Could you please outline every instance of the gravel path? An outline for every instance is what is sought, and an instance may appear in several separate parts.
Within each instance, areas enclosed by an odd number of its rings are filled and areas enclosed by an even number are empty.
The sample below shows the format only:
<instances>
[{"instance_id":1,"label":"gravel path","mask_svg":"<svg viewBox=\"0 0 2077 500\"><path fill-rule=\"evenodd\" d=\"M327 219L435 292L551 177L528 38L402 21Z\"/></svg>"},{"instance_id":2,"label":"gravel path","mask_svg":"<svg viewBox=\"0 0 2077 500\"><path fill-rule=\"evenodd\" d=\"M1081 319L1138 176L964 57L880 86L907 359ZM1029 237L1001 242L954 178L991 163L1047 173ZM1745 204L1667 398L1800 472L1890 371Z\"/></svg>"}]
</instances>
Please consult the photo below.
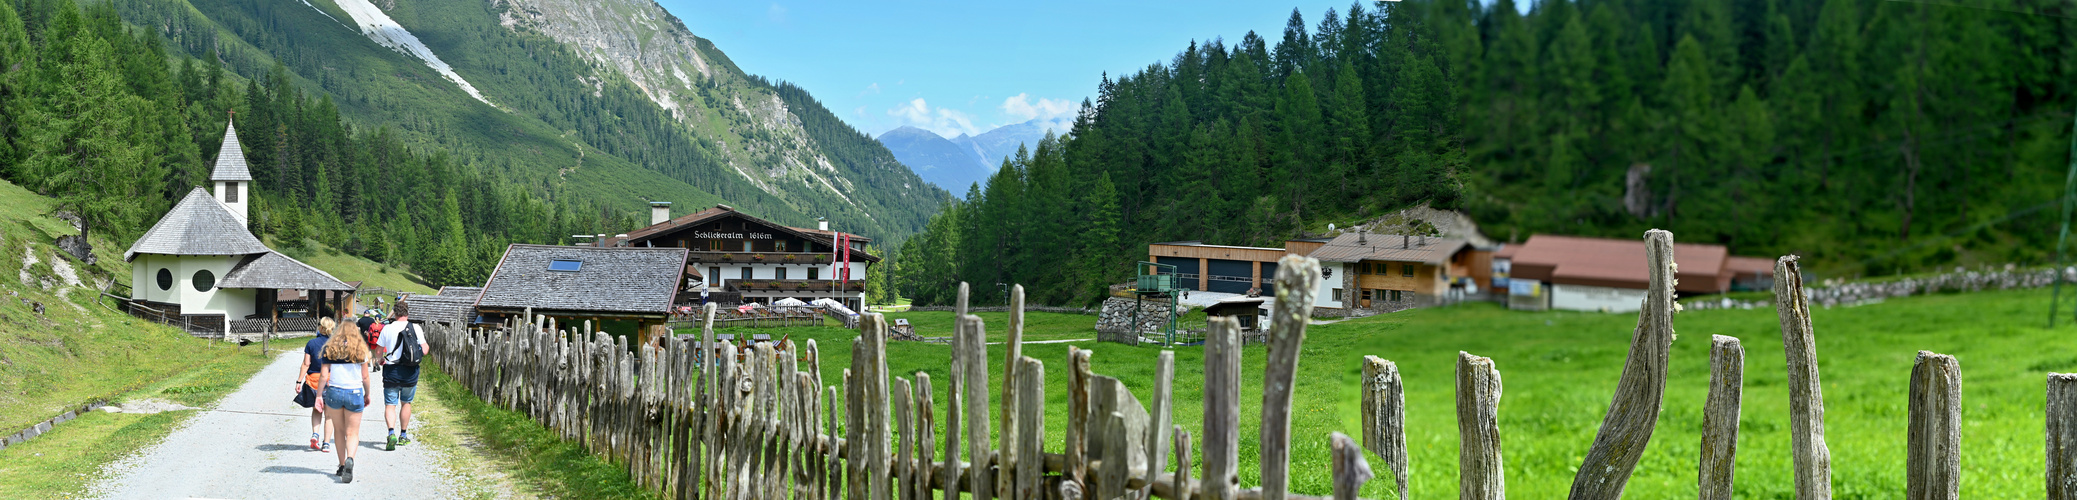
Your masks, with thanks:
<instances>
[{"instance_id":1,"label":"gravel path","mask_svg":"<svg viewBox=\"0 0 2077 500\"><path fill-rule=\"evenodd\" d=\"M378 391L375 404L363 414L354 483L342 485L332 473L338 467L335 453L309 450L309 412L291 403L291 384L301 357L300 349L282 354L245 385L170 434L163 442L113 464L109 479L92 490L106 498L441 498L459 495L446 470L440 466L439 453L418 441L390 453L382 450L386 433ZM375 375L375 390L380 391L380 375Z\"/></svg>"}]
</instances>

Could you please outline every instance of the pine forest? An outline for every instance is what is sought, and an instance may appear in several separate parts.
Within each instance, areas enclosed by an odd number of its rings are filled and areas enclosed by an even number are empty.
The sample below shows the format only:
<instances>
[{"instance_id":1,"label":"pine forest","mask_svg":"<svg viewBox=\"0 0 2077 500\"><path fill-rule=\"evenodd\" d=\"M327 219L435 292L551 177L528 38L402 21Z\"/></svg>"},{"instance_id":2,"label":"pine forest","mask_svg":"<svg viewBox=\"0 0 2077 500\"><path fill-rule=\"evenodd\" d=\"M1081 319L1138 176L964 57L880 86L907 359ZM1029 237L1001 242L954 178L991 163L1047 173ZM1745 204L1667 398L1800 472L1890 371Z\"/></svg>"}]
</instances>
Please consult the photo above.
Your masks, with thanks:
<instances>
[{"instance_id":1,"label":"pine forest","mask_svg":"<svg viewBox=\"0 0 2077 500\"><path fill-rule=\"evenodd\" d=\"M920 304L944 304L957 283L1024 283L1039 303L1086 304L1101 298L1106 284L1124 281L1149 242L1180 240L1267 246L1417 205L1465 211L1495 240L1518 242L1537 233L1633 238L1652 227L1673 230L1685 241L1725 244L1737 255L1814 255L1818 277L1876 276L1963 264L2042 263L2053 259L2058 193L2070 150L2077 28L2069 4L2042 0L1995 0L1962 4L1877 1L1545 0L1522 15L1513 1L1411 0L1325 11L1313 21L1294 10L1280 35L1194 41L1173 57L1128 75L1108 75L1067 137L1050 139L1016 157L900 247L898 291Z\"/></svg>"}]
</instances>

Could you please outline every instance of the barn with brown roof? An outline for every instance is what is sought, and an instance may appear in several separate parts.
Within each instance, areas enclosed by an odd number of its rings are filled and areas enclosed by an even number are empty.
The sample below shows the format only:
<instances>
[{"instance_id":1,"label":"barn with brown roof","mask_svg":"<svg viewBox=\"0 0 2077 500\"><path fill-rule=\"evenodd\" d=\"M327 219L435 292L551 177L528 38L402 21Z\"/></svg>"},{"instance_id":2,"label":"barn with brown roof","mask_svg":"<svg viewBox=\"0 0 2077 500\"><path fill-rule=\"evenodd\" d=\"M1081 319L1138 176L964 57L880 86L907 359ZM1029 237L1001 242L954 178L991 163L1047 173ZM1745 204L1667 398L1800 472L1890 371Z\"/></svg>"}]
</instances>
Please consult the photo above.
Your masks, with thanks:
<instances>
[{"instance_id":1,"label":"barn with brown roof","mask_svg":"<svg viewBox=\"0 0 2077 500\"><path fill-rule=\"evenodd\" d=\"M1510 288L1510 307L1522 309L1555 309L1585 311L1634 312L1641 307L1649 278L1644 240L1609 239L1538 234L1519 246L1511 245L1495 255L1497 268L1504 264ZM1732 289L1734 277L1743 272L1756 282L1761 274L1751 263L1764 259L1731 256L1723 245L1675 243L1676 291L1685 294L1721 293ZM1771 267L1763 274L1771 280Z\"/></svg>"}]
</instances>

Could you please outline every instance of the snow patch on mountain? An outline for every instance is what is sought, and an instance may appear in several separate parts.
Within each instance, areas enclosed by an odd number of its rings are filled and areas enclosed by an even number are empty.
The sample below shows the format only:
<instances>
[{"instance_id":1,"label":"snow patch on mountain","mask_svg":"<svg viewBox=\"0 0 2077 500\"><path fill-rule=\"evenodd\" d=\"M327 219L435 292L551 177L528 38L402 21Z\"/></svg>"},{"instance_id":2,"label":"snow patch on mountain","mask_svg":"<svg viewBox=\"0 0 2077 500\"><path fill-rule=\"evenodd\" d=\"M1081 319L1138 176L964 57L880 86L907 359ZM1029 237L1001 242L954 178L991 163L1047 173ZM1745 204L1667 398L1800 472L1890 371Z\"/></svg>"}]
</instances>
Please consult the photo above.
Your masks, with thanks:
<instances>
[{"instance_id":1,"label":"snow patch on mountain","mask_svg":"<svg viewBox=\"0 0 2077 500\"><path fill-rule=\"evenodd\" d=\"M335 0L336 5L353 18L363 34L379 44L405 54L419 59L447 79L455 83L472 97L487 104L491 104L482 94L436 55L415 36L388 16L368 0Z\"/></svg>"}]
</instances>

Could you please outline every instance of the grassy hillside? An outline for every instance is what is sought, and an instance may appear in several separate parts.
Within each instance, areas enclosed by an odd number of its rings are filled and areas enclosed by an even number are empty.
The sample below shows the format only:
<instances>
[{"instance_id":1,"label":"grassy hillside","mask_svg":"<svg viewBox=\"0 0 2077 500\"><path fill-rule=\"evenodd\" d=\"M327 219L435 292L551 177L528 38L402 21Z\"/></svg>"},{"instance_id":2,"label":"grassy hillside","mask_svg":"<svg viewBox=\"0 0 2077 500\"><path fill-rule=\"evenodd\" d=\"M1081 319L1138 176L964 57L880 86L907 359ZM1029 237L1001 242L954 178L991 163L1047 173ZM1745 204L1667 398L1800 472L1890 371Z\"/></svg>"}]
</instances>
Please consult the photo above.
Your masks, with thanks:
<instances>
[{"instance_id":1,"label":"grassy hillside","mask_svg":"<svg viewBox=\"0 0 2077 500\"><path fill-rule=\"evenodd\" d=\"M121 257L126 244L93 238L98 264L83 267L62 257L52 242L59 236L78 234L67 222L51 216L52 200L0 181L0 248L6 254L0 265L0 319L0 383L0 432L10 433L95 398L113 396L237 354L235 350L214 348L175 329L140 321L113 309L113 302L99 299L99 284L109 281L128 282L131 268ZM71 267L82 286L66 286L59 267ZM45 307L41 315L32 309L37 302ZM24 265L25 257L34 257L37 263Z\"/></svg>"},{"instance_id":2,"label":"grassy hillside","mask_svg":"<svg viewBox=\"0 0 2077 500\"><path fill-rule=\"evenodd\" d=\"M1523 498L1562 498L1607 409L1636 320L1634 315L1559 312L1527 313L1480 304L1396 313L1311 328L1302 354L1294 411L1293 488L1309 494L1329 494L1328 432L1359 435L1360 361L1367 354L1396 361L1405 378L1412 492L1417 498L1448 498L1456 490L1458 442L1452 388L1456 353L1461 350L1493 358L1506 383L1499 411L1509 492ZM2048 290L1911 297L1868 306L1813 310L1838 498L1888 498L1903 490L1907 379L1915 353L1922 349L1956 355L1964 370L1963 494L1970 498L2038 498L2044 459L2040 455L2044 373L2077 370L2077 357L2061 349L2069 330L2044 330ZM1754 498L1785 498L1792 494L1784 362L1777 320L1772 310L1689 311L1678 315L1664 409L1654 438L1628 489L1633 498L1693 497L1702 405L1707 389L1709 335L1740 337L1748 353L1736 482L1739 492ZM1151 392L1158 348L1084 342L1071 344L1093 350L1094 372L1120 378L1146 401ZM1259 345L1245 350L1242 430L1243 485L1258 484L1256 460L1264 350ZM1025 345L1024 354L1047 362L1048 450L1056 452L1065 430L1067 344ZM1174 421L1201 437L1202 350L1177 349ZM937 383L935 401L946 401L948 346L898 342L889 346L892 373L928 372ZM813 338L822 348L825 381L838 380L849 361L848 341L856 334L836 327L755 331L790 336L798 343ZM1089 338L1093 317L1032 313L1026 335L1031 338ZM941 313L905 314L931 335L942 335ZM991 340L1000 340L1006 320L985 314ZM1365 498L1386 498L1387 477L1365 488ZM999 375L1003 348L991 345L990 371Z\"/></svg>"}]
</instances>

